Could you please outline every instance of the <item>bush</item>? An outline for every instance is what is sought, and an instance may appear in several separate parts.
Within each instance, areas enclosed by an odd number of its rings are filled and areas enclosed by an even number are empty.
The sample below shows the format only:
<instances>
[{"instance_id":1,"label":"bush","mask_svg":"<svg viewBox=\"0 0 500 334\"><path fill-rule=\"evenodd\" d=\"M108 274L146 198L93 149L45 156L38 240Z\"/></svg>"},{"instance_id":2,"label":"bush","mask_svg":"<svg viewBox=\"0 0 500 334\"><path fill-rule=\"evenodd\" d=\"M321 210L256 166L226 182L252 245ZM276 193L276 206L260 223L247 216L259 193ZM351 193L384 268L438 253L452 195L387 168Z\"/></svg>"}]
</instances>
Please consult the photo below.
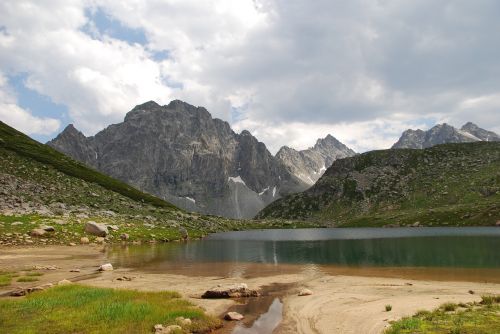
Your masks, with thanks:
<instances>
[{"instance_id":1,"label":"bush","mask_svg":"<svg viewBox=\"0 0 500 334\"><path fill-rule=\"evenodd\" d=\"M385 305L385 310L386 312L390 312L392 310L392 306L388 304L389 305Z\"/></svg>"}]
</instances>

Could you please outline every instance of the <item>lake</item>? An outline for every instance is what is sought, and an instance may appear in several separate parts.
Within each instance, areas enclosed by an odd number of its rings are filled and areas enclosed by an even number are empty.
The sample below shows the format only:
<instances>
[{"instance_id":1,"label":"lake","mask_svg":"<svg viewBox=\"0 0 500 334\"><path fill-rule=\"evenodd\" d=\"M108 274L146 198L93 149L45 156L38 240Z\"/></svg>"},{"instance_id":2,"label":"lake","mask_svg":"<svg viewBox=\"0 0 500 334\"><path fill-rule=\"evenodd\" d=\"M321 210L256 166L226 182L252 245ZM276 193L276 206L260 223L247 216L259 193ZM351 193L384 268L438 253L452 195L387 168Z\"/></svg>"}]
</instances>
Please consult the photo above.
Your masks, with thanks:
<instances>
[{"instance_id":1,"label":"lake","mask_svg":"<svg viewBox=\"0 0 500 334\"><path fill-rule=\"evenodd\" d=\"M500 281L500 227L439 227L421 228L350 228L259 230L231 232L213 234L202 240L131 246L114 246L108 250L108 255L116 266L200 276L249 277L308 270L342 274L397 276L412 278L426 278Z\"/></svg>"}]
</instances>

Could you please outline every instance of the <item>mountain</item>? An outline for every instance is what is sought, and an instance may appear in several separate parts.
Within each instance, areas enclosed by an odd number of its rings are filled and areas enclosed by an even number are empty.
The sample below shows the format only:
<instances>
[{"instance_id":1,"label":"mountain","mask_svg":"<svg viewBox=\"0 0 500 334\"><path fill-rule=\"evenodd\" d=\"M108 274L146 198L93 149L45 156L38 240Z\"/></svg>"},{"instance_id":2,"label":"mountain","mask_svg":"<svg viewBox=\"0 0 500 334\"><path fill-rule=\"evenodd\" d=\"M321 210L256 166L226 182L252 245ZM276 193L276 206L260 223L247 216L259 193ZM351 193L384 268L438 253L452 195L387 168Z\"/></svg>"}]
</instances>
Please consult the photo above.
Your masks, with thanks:
<instances>
[{"instance_id":1,"label":"mountain","mask_svg":"<svg viewBox=\"0 0 500 334\"><path fill-rule=\"evenodd\" d=\"M250 218L268 204L281 196L306 189L309 185L294 175L277 159L269 152L264 144L260 142L247 131L237 134L232 130L227 122L213 118L205 108L193 106L178 99L165 106L161 106L152 101L137 106L125 116L124 122L112 125L92 137L86 137L71 125L53 140L48 145L106 174L123 181L139 189L169 201L181 207L189 210L235 218Z\"/></svg>"},{"instance_id":2,"label":"mountain","mask_svg":"<svg viewBox=\"0 0 500 334\"><path fill-rule=\"evenodd\" d=\"M392 147L393 149L404 148L420 149L429 147L440 144L449 143L459 143L481 141L500 141L500 136L493 132L482 129L470 122L468 122L460 129L458 129L445 123L436 125L427 131L417 130L406 130L399 139Z\"/></svg>"},{"instance_id":3,"label":"mountain","mask_svg":"<svg viewBox=\"0 0 500 334\"><path fill-rule=\"evenodd\" d=\"M261 211L256 218L279 218L309 220L344 226L419 225L495 225L500 219L500 142L476 142L472 143L446 144L420 150L408 149L374 151L348 158L336 160L315 185L302 193L294 194L278 200Z\"/></svg>"},{"instance_id":4,"label":"mountain","mask_svg":"<svg viewBox=\"0 0 500 334\"><path fill-rule=\"evenodd\" d=\"M322 139L318 139L314 146L306 150L298 151L292 148L285 146L280 149L275 157L282 162L291 173L307 184L312 185L321 177L326 170L335 160L347 157L354 156L356 153L332 136L330 135Z\"/></svg>"}]
</instances>

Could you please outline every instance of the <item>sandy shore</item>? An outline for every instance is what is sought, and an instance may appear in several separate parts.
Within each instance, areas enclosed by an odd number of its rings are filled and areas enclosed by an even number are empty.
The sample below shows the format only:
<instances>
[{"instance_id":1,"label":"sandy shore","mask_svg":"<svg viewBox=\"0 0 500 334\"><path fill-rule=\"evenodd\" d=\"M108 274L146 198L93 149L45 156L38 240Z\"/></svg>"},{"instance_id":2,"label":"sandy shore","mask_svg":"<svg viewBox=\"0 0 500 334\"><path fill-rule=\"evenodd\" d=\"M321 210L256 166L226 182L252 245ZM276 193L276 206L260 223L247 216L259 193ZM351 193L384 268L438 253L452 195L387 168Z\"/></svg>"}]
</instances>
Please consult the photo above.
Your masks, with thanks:
<instances>
[{"instance_id":1,"label":"sandy shore","mask_svg":"<svg viewBox=\"0 0 500 334\"><path fill-rule=\"evenodd\" d=\"M282 292L280 297L284 308L283 321L274 333L381 333L391 320L395 320L423 309L432 309L446 302L460 302L479 301L481 294L500 293L500 284L475 282L416 280L401 278L342 275L315 271L305 270L261 277L248 278L211 276L195 277L178 274L148 272L119 268L111 272L95 274L97 266L108 261L101 247L94 246L54 247L0 249L0 270L19 270L28 269L34 266L57 266L57 270L45 270L39 284L58 281L63 279L78 280L93 286L135 289L152 291L165 290L175 290L211 314L219 316L236 303L232 300L206 300L200 298L201 294L208 289L217 285L244 282L248 284L250 288L257 289L274 284L286 284L287 290ZM298 290L305 287L314 291L312 296L297 297ZM132 281L121 281L116 279L124 276L131 277ZM384 312L387 304L392 305L392 312ZM32 286L34 283L22 283L20 287ZM78 274L69 271L76 268L81 269Z\"/></svg>"}]
</instances>

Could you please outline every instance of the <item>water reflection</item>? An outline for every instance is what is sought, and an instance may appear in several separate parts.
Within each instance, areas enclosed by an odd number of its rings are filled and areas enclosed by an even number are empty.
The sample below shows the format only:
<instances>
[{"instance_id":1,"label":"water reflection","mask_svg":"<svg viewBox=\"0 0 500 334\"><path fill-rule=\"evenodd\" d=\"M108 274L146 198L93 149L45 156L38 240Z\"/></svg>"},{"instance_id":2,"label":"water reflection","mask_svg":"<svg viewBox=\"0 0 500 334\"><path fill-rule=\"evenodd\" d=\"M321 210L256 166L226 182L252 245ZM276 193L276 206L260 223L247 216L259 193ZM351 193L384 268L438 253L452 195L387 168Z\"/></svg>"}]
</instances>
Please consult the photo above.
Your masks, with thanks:
<instances>
[{"instance_id":1,"label":"water reflection","mask_svg":"<svg viewBox=\"0 0 500 334\"><path fill-rule=\"evenodd\" d=\"M233 330L232 334L271 334L274 330L280 323L282 321L283 311L283 305L279 298L275 298L268 311L260 316L252 325L252 326L248 328L240 324Z\"/></svg>"}]
</instances>

